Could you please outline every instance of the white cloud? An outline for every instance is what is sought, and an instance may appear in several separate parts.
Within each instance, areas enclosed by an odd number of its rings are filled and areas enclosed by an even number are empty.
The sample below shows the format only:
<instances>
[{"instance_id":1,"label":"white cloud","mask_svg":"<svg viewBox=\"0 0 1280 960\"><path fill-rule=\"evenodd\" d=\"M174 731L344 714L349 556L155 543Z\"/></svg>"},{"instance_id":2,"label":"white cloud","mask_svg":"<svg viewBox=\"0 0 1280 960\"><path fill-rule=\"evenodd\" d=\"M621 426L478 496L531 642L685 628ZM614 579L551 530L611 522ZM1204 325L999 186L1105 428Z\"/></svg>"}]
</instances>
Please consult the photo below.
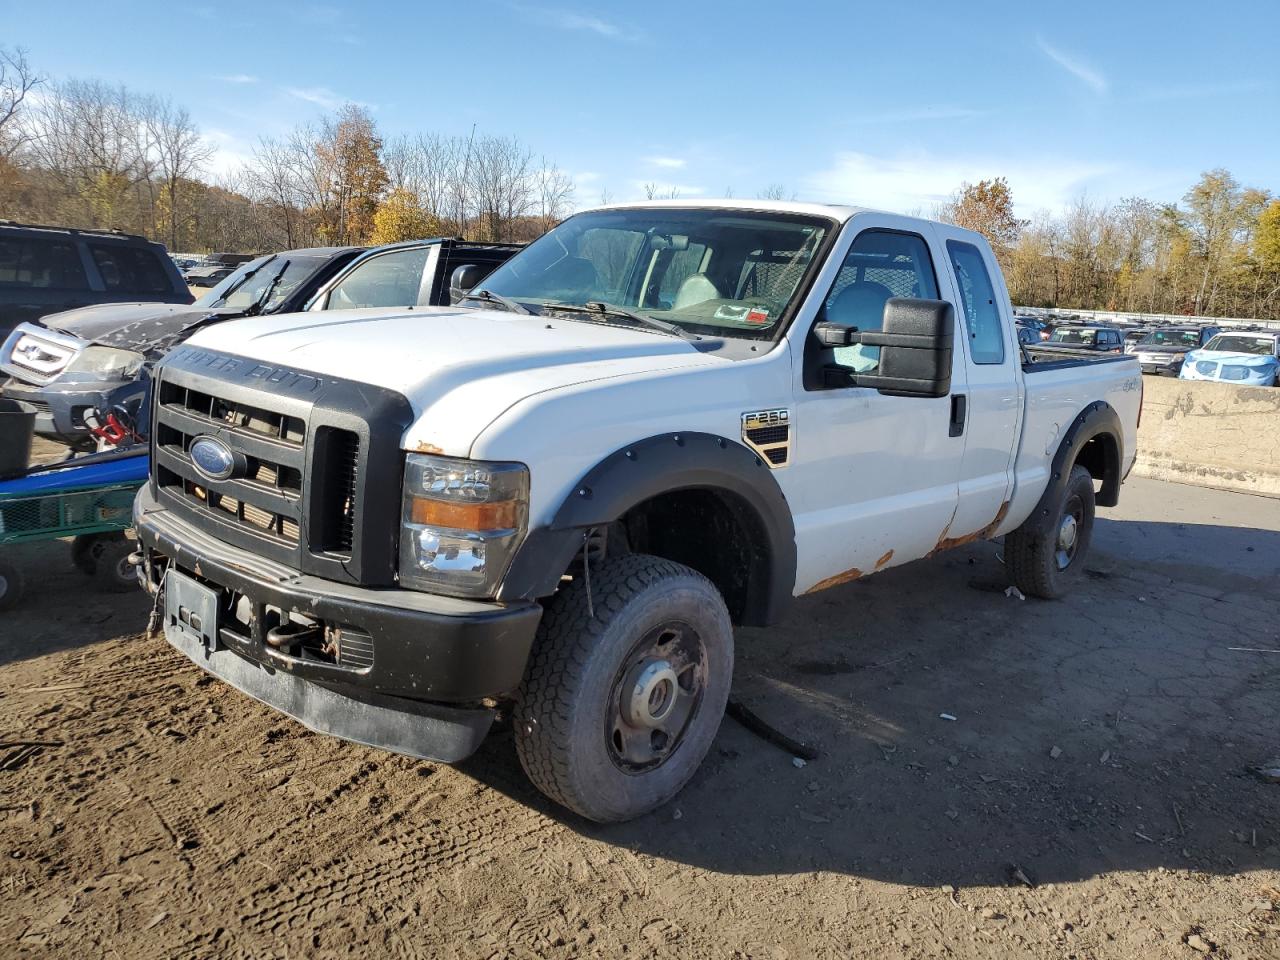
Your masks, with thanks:
<instances>
[{"instance_id":1,"label":"white cloud","mask_svg":"<svg viewBox=\"0 0 1280 960\"><path fill-rule=\"evenodd\" d=\"M1025 215L1040 209L1060 210L1082 191L1087 181L1110 171L1108 166L1055 158L1046 160L943 156L920 152L883 157L850 151L838 153L828 167L804 179L802 193L822 201L853 204L900 212L919 210L929 216L934 205L944 202L964 183L1005 176L1008 180L1017 209Z\"/></svg>"},{"instance_id":2,"label":"white cloud","mask_svg":"<svg viewBox=\"0 0 1280 960\"><path fill-rule=\"evenodd\" d=\"M638 39L642 36L639 31L620 23L592 15L561 8L531 6L516 4L514 8L529 17L540 21L562 30L593 33L604 38L629 41Z\"/></svg>"},{"instance_id":3,"label":"white cloud","mask_svg":"<svg viewBox=\"0 0 1280 960\"><path fill-rule=\"evenodd\" d=\"M1037 38L1037 43L1043 53L1058 65L1084 83L1096 93L1101 95L1106 93L1108 88L1108 82L1105 76L1099 71L1083 61L1052 46L1042 38Z\"/></svg>"},{"instance_id":4,"label":"white cloud","mask_svg":"<svg viewBox=\"0 0 1280 960\"><path fill-rule=\"evenodd\" d=\"M223 180L229 175L238 171L251 161L253 149L251 144L238 136L218 128L208 128L203 131L202 138L206 144L214 148L214 152L208 162L208 170L216 179Z\"/></svg>"},{"instance_id":5,"label":"white cloud","mask_svg":"<svg viewBox=\"0 0 1280 960\"><path fill-rule=\"evenodd\" d=\"M668 169L678 169L683 168L686 164L686 159L667 156L651 156L644 158L644 162L653 166Z\"/></svg>"},{"instance_id":6,"label":"white cloud","mask_svg":"<svg viewBox=\"0 0 1280 960\"><path fill-rule=\"evenodd\" d=\"M215 75L213 79L227 83L234 84L253 84L259 82L259 77L243 73L237 73L226 75Z\"/></svg>"},{"instance_id":7,"label":"white cloud","mask_svg":"<svg viewBox=\"0 0 1280 960\"><path fill-rule=\"evenodd\" d=\"M355 100L341 95L326 87L317 86L304 88L294 87L285 87L281 90L290 97L314 104L328 110L336 109L344 104L349 103L374 109L374 105Z\"/></svg>"}]
</instances>

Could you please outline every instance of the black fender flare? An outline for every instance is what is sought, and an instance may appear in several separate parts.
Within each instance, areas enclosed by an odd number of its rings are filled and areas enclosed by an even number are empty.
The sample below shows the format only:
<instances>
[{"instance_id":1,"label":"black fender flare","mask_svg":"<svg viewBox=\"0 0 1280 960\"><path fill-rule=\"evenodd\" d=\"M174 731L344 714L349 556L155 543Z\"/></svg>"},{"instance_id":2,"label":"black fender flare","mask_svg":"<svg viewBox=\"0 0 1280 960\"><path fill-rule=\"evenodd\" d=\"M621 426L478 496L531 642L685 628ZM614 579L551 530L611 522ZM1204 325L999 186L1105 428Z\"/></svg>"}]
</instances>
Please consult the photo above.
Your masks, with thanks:
<instances>
[{"instance_id":1,"label":"black fender flare","mask_svg":"<svg viewBox=\"0 0 1280 960\"><path fill-rule=\"evenodd\" d=\"M683 489L708 489L718 493L753 534L745 606L740 620L747 625L765 625L777 619L790 601L797 571L793 514L770 468L755 454L736 441L704 432L659 434L625 446L600 461L583 476L563 502L549 525L531 530L514 557L496 598L503 602L541 598L553 594L590 529L609 525L634 507L654 497Z\"/></svg>"},{"instance_id":2,"label":"black fender flare","mask_svg":"<svg viewBox=\"0 0 1280 960\"><path fill-rule=\"evenodd\" d=\"M1063 495L1071 472L1086 444L1100 436L1108 437L1114 445L1114 457L1108 457L1103 464L1102 486L1096 501L1100 506L1115 506L1118 502L1124 458L1124 434L1120 419L1114 408L1106 401L1098 400L1088 405L1077 415L1063 437L1051 463L1049 483L1023 527L1043 533L1048 532L1055 510Z\"/></svg>"}]
</instances>

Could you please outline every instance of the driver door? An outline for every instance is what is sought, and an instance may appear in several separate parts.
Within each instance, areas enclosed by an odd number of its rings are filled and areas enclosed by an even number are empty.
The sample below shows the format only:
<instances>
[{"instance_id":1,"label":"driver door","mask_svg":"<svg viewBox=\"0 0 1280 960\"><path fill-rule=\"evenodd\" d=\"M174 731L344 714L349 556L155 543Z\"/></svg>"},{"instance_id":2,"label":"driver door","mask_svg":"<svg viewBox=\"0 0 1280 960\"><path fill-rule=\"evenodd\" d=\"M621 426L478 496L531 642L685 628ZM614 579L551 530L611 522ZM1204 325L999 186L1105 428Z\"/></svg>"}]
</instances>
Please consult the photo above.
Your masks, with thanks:
<instances>
[{"instance_id":1,"label":"driver door","mask_svg":"<svg viewBox=\"0 0 1280 960\"><path fill-rule=\"evenodd\" d=\"M805 343L793 345L793 355L805 355L795 374L796 415L793 464L778 474L794 513L798 554L796 593L810 592L927 555L945 532L956 508L965 437L952 430L952 397L933 398L885 395L874 389L848 385L849 372L870 373L879 367L878 347L821 348L811 334L813 324L829 318L868 330L881 326L885 301L892 296L937 299L940 295L932 238L919 233L919 223L888 216L857 216L857 233L832 252L839 269L818 278L827 288L816 316L801 330ZM952 395L965 393L965 367L957 333L952 376Z\"/></svg>"}]
</instances>

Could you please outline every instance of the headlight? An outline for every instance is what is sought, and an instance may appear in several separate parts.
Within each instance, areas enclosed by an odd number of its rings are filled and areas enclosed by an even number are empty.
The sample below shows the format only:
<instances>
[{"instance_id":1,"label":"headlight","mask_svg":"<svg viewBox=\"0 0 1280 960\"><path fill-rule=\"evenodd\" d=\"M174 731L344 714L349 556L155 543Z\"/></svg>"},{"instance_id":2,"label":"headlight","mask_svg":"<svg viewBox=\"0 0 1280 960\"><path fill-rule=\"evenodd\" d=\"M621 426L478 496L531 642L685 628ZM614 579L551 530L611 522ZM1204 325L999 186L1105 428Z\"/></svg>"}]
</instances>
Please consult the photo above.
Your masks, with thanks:
<instances>
[{"instance_id":1,"label":"headlight","mask_svg":"<svg viewBox=\"0 0 1280 960\"><path fill-rule=\"evenodd\" d=\"M130 379L136 375L145 361L145 357L137 352L100 346L89 346L80 352L66 367L67 372L88 373L111 377L115 379Z\"/></svg>"},{"instance_id":2,"label":"headlight","mask_svg":"<svg viewBox=\"0 0 1280 960\"><path fill-rule=\"evenodd\" d=\"M400 545L399 579L402 586L457 596L486 597L493 596L527 527L529 475L524 464L474 461L410 453L406 460L403 494Z\"/></svg>"},{"instance_id":3,"label":"headlight","mask_svg":"<svg viewBox=\"0 0 1280 960\"><path fill-rule=\"evenodd\" d=\"M47 341L29 334L23 334L15 343L10 354L11 361L17 365L31 370L43 376L54 376L63 369L74 352L67 347Z\"/></svg>"}]
</instances>

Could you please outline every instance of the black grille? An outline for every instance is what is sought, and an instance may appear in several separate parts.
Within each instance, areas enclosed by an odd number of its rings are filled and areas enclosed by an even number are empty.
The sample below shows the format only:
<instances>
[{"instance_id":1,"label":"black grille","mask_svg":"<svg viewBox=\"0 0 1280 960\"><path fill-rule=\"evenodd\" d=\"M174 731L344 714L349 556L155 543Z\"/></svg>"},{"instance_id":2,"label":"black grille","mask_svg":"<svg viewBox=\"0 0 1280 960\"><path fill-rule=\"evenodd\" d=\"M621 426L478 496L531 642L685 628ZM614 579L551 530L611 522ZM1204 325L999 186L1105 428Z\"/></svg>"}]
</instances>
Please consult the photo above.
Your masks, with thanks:
<instances>
[{"instance_id":1,"label":"black grille","mask_svg":"<svg viewBox=\"0 0 1280 960\"><path fill-rule=\"evenodd\" d=\"M317 429L315 439L315 459L326 467L317 477L312 497L317 509L312 548L331 553L350 554L354 543L357 482L360 454L359 437L351 431L325 426Z\"/></svg>"},{"instance_id":2,"label":"black grille","mask_svg":"<svg viewBox=\"0 0 1280 960\"><path fill-rule=\"evenodd\" d=\"M158 487L179 495L194 509L208 511L212 517L248 528L259 534L293 546L300 542L302 474L305 458L306 425L300 418L229 400L173 383L161 382L155 432L156 452L155 470ZM202 435L216 435L244 459L245 467L235 479L212 481L197 472L189 453L192 442Z\"/></svg>"},{"instance_id":3,"label":"black grille","mask_svg":"<svg viewBox=\"0 0 1280 960\"><path fill-rule=\"evenodd\" d=\"M206 534L261 557L309 575L366 586L394 585L404 458L400 440L415 414L404 395L373 385L299 371L183 345L172 351L158 368L153 397L152 488L158 502ZM195 439L205 434L221 439L237 458L231 480L212 479L196 470L189 453Z\"/></svg>"}]
</instances>

